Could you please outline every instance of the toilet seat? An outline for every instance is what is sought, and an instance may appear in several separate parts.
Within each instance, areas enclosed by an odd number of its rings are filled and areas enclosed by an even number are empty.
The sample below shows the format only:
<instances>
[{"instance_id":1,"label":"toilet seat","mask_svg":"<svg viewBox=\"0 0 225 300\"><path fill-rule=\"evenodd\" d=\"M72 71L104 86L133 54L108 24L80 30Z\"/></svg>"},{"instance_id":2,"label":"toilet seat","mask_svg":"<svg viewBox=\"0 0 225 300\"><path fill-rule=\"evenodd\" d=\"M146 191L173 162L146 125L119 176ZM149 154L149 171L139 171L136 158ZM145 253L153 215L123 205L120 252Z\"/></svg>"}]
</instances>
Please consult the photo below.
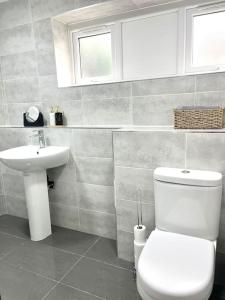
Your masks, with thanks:
<instances>
[{"instance_id":1,"label":"toilet seat","mask_svg":"<svg viewBox=\"0 0 225 300\"><path fill-rule=\"evenodd\" d=\"M159 230L154 230L151 234L142 252L138 263L137 280L137 284L138 290L143 300L180 300L184 299L193 300L205 300L209 298L212 290L214 275L215 253L215 247L213 242L207 240L175 233L166 232Z\"/></svg>"}]
</instances>

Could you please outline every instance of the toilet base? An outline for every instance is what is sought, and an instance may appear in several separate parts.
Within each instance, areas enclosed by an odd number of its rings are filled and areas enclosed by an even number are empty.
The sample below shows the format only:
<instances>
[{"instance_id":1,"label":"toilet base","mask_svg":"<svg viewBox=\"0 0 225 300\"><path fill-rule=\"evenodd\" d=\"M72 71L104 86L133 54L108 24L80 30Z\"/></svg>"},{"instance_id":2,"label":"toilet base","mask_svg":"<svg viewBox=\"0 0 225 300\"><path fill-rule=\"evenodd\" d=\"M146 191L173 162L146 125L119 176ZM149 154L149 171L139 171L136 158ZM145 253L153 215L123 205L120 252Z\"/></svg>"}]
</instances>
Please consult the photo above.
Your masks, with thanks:
<instances>
[{"instance_id":1,"label":"toilet base","mask_svg":"<svg viewBox=\"0 0 225 300\"><path fill-rule=\"evenodd\" d=\"M142 300L156 300L152 298L148 295L146 293L138 284L138 283L137 281L137 286L138 292Z\"/></svg>"},{"instance_id":2,"label":"toilet base","mask_svg":"<svg viewBox=\"0 0 225 300\"><path fill-rule=\"evenodd\" d=\"M137 289L140 296L142 300L157 300L155 299L154 299L147 294L146 293L140 286L140 284L139 286L137 281ZM208 297L204 299L198 299L201 300L209 300L210 297Z\"/></svg>"}]
</instances>

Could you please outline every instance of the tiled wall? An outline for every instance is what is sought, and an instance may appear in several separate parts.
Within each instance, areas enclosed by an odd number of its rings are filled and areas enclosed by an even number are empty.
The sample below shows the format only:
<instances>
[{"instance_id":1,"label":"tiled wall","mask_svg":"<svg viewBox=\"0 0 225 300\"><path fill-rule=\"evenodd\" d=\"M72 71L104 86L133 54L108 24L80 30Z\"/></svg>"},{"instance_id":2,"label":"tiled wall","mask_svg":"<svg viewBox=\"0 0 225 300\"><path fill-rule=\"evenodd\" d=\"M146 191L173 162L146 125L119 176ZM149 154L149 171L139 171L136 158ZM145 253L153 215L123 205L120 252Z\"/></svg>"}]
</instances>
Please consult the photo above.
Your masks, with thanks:
<instances>
[{"instance_id":1,"label":"tiled wall","mask_svg":"<svg viewBox=\"0 0 225 300\"><path fill-rule=\"evenodd\" d=\"M115 177L116 211L117 219L118 253L120 257L129 260L133 261L133 227L137 222L137 188L140 187L143 195L142 199L143 203L143 221L147 228L149 234L154 228L154 219L153 174L154 169L159 166L219 171L225 174L225 156L224 152L225 146L225 133L186 133L170 131L143 131L137 132L113 132L114 147ZM225 252L225 196L223 196L221 216L220 235L218 245L218 251Z\"/></svg>"},{"instance_id":2,"label":"tiled wall","mask_svg":"<svg viewBox=\"0 0 225 300\"><path fill-rule=\"evenodd\" d=\"M225 86L224 73L209 75L192 76L110 84L81 87L57 88L52 29L51 24L51 16L73 9L102 1L96 0L10 0L0 4L0 111L1 115L0 124L22 125L22 113L32 104L39 106L47 118L51 105L59 105L65 113L66 123L70 125L151 125L168 125L173 123L172 110L177 105L207 104L212 102L216 104L225 104L225 98L224 94Z\"/></svg>"},{"instance_id":3,"label":"tiled wall","mask_svg":"<svg viewBox=\"0 0 225 300\"><path fill-rule=\"evenodd\" d=\"M115 239L116 235L115 213L113 183L112 137L112 130L96 129L55 129L45 128L45 134L48 145L65 145L70 146L71 152L69 163L65 166L47 170L50 180L55 180L55 189L49 191L51 218L53 224L69 228L96 234ZM22 217L27 217L24 189L23 178L21 173L8 168L1 165L2 185L1 195L5 195L5 211L3 206L1 212ZM0 150L21 145L27 144L31 129L20 129L5 128L0 130Z\"/></svg>"}]
</instances>

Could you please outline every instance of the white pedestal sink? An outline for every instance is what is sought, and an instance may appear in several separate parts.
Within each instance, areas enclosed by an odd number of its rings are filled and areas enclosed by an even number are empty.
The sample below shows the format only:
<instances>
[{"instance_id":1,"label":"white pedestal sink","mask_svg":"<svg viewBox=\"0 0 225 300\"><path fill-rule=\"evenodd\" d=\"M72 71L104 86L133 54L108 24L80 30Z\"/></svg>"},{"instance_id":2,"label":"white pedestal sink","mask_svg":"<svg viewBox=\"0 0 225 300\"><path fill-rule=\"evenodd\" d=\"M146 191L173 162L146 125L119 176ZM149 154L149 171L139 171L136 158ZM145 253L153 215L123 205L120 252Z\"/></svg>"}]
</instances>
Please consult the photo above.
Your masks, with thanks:
<instances>
[{"instance_id":1,"label":"white pedestal sink","mask_svg":"<svg viewBox=\"0 0 225 300\"><path fill-rule=\"evenodd\" d=\"M67 163L69 159L69 147L61 147L51 146L43 148L40 148L36 146L24 146L15 148L0 152L0 160L7 166L13 169L24 172L24 182L28 215L29 221L31 240L36 241L44 239L51 234L51 225L48 193L46 169L56 167Z\"/></svg>"}]
</instances>

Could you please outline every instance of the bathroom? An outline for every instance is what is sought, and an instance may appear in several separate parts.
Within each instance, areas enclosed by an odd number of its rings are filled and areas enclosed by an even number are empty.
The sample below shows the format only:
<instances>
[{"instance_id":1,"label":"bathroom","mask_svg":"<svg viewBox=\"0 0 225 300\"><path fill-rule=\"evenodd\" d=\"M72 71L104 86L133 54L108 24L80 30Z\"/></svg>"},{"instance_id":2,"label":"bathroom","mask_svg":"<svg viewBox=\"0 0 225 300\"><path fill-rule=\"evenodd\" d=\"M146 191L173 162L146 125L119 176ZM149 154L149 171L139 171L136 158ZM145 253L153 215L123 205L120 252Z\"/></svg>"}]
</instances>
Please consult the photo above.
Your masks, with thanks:
<instances>
[{"instance_id":1,"label":"bathroom","mask_svg":"<svg viewBox=\"0 0 225 300\"><path fill-rule=\"evenodd\" d=\"M218 300L225 299L225 200L223 191L225 168L225 126L223 122L225 102L225 2L215 0L0 0L0 300L7 300L170 300L177 299L201 300L205 299ZM156 187L158 183L178 187L201 191L193 203L187 202L183 205L174 201L163 221L172 216L172 224L187 222L189 230L194 227L192 232L161 228L154 212L160 207ZM181 244L182 251L175 249L176 241L160 243L157 251L158 259L149 260L157 232L172 237L185 237ZM171 198L168 191L162 206L165 210ZM146 273L145 295L140 282ZM142 233L144 241L135 243ZM210 203L210 190L215 192ZM152 288L156 281L158 288ZM179 197L185 200L181 192Z\"/></svg>"}]
</instances>

